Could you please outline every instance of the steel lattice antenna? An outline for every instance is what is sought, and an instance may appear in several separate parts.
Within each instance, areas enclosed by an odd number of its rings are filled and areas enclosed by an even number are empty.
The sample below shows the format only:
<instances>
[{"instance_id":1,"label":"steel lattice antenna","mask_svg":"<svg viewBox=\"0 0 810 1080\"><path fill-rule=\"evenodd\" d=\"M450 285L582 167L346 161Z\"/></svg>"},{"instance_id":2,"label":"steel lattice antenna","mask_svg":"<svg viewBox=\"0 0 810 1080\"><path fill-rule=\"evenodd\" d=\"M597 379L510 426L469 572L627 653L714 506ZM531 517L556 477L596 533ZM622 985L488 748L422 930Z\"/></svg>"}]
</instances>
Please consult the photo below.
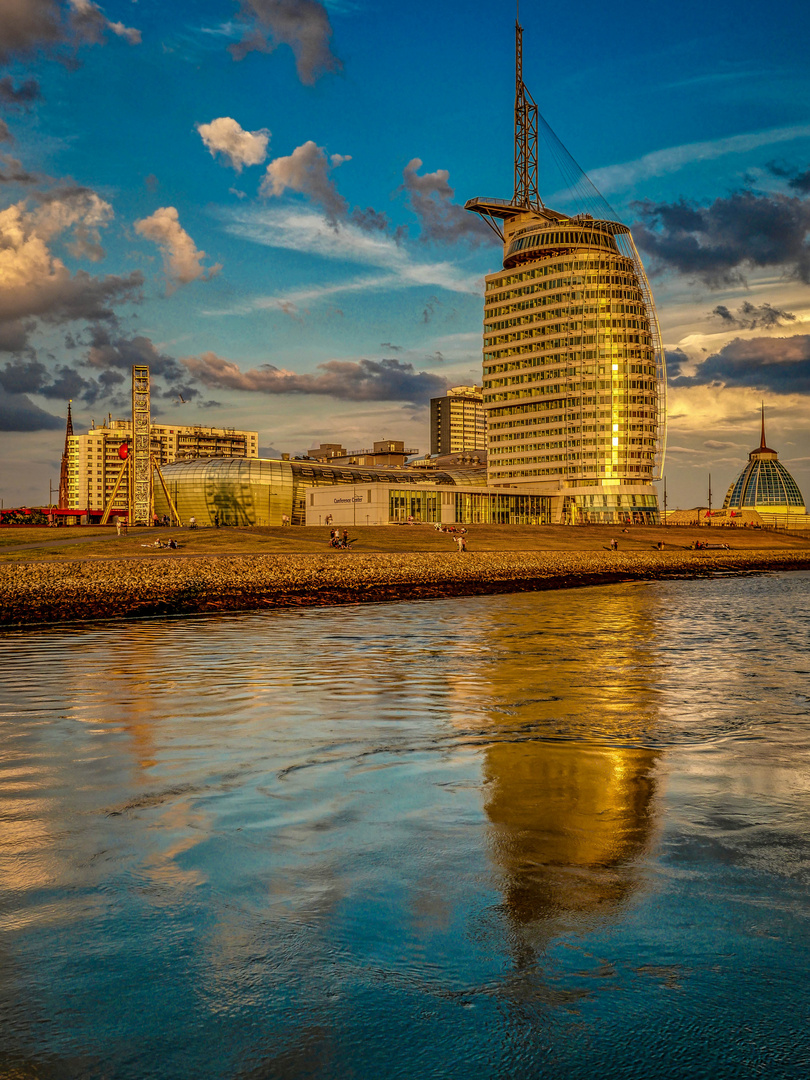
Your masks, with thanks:
<instances>
[{"instance_id":1,"label":"steel lattice antenna","mask_svg":"<svg viewBox=\"0 0 810 1080\"><path fill-rule=\"evenodd\" d=\"M523 29L516 19L516 86L515 109L515 182L513 204L535 210L543 209L544 205L539 197L538 180L538 110L535 101L523 82L522 70L523 62Z\"/></svg>"}]
</instances>

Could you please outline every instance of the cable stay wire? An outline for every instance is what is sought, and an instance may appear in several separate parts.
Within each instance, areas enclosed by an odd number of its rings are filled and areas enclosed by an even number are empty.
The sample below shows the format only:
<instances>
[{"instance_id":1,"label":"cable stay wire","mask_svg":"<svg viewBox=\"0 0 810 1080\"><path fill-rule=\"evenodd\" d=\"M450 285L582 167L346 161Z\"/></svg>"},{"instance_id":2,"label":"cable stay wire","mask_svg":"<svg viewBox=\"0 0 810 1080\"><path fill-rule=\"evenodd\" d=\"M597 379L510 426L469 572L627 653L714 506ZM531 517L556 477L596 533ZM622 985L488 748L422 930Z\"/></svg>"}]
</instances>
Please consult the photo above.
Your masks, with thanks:
<instances>
[{"instance_id":1,"label":"cable stay wire","mask_svg":"<svg viewBox=\"0 0 810 1080\"><path fill-rule=\"evenodd\" d=\"M540 144L538 157L542 159L541 171L545 172L543 166L549 163L556 167L556 172L559 176L559 190L552 195L554 201L573 205L578 212L591 214L595 218L614 221L620 220L616 212L572 156L538 109L538 140ZM543 186L547 188L551 186L546 182Z\"/></svg>"}]
</instances>

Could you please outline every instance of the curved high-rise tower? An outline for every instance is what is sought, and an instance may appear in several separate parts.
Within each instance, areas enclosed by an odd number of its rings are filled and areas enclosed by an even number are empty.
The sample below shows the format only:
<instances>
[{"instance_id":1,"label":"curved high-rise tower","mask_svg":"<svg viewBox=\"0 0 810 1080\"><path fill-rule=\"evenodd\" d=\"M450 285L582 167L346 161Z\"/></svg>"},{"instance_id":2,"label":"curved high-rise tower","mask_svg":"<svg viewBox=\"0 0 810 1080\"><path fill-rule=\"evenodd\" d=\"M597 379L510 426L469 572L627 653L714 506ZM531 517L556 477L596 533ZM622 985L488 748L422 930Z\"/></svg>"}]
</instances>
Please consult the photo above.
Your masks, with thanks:
<instances>
[{"instance_id":1,"label":"curved high-rise tower","mask_svg":"<svg viewBox=\"0 0 810 1080\"><path fill-rule=\"evenodd\" d=\"M469 199L465 208L480 215L503 241L503 269L487 276L484 309L483 385L488 434L488 482L491 487L525 485L555 496L555 520L571 521L656 523L659 519L657 495L653 483L663 469L666 412L664 355L651 291L628 227L618 222L586 213L568 216L544 206L538 192L537 107L522 79L522 28L516 23L515 192L512 201L482 198Z\"/></svg>"}]
</instances>

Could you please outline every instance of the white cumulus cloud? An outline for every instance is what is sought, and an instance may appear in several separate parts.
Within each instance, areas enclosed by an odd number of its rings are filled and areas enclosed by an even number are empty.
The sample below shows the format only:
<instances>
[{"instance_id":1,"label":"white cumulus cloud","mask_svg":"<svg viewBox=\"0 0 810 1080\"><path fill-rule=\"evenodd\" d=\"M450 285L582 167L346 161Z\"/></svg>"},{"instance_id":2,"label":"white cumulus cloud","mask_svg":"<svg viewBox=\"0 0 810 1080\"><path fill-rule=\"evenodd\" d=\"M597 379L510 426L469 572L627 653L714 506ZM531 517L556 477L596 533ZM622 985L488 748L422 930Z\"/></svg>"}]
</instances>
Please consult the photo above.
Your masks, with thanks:
<instances>
[{"instance_id":1,"label":"white cumulus cloud","mask_svg":"<svg viewBox=\"0 0 810 1080\"><path fill-rule=\"evenodd\" d=\"M260 165L265 159L271 133L266 128L251 132L244 130L238 122L230 117L220 117L206 124L198 124L197 129L205 145L215 158L218 153L225 156L233 168L239 173L244 166Z\"/></svg>"},{"instance_id":2,"label":"white cumulus cloud","mask_svg":"<svg viewBox=\"0 0 810 1080\"><path fill-rule=\"evenodd\" d=\"M136 222L134 227L138 234L156 243L162 251L168 289L171 290L195 280L208 280L221 270L221 263L205 269L202 263L206 253L198 249L190 236L181 226L177 209L171 206L159 208L149 217Z\"/></svg>"},{"instance_id":3,"label":"white cumulus cloud","mask_svg":"<svg viewBox=\"0 0 810 1080\"><path fill-rule=\"evenodd\" d=\"M346 201L338 192L331 178L331 170L352 159L348 156L335 154L328 157L324 149L310 140L295 149L291 155L277 158L269 163L259 193L265 196L281 196L287 189L302 194L322 206L331 221L345 218L348 208Z\"/></svg>"}]
</instances>

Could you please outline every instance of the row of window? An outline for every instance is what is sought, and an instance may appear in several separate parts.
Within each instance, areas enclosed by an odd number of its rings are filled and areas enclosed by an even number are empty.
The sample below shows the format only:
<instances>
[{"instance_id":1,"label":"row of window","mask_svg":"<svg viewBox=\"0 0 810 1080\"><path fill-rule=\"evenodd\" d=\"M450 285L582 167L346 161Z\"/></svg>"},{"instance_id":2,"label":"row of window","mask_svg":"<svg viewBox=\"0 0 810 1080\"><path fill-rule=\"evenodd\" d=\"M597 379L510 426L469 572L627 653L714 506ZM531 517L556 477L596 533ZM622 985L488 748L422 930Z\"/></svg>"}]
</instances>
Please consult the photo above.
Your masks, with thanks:
<instances>
[{"instance_id":1,"label":"row of window","mask_svg":"<svg viewBox=\"0 0 810 1080\"><path fill-rule=\"evenodd\" d=\"M528 301L523 301L513 307L523 310L530 309L528 314L493 322L487 321L493 318L494 313L485 313L485 332L501 330L514 326L527 324L536 321L547 321L554 318L565 319L562 312L556 314L546 311L546 305ZM603 302L599 304L580 305L567 310L567 317L583 317L587 315L602 315L605 325L612 325L611 320L620 316L643 316L647 313L641 304L613 304L609 302Z\"/></svg>"},{"instance_id":2,"label":"row of window","mask_svg":"<svg viewBox=\"0 0 810 1080\"><path fill-rule=\"evenodd\" d=\"M505 479L524 478L531 476L557 477L561 475L598 474L621 480L623 476L628 476L632 475L634 479L648 479L652 474L652 469L650 465L635 465L629 464L617 470L615 466L605 465L567 465L558 469L550 468L532 468L497 470L492 470L499 480Z\"/></svg>"},{"instance_id":3,"label":"row of window","mask_svg":"<svg viewBox=\"0 0 810 1080\"><path fill-rule=\"evenodd\" d=\"M567 339L581 340L584 330L593 331L601 330L606 342L614 340L619 342L628 340L627 335L615 333L619 330L628 330L647 331L647 327L640 320L632 318L616 318L599 321L591 318L583 323L575 322L566 323L558 321L546 326L537 325L525 330L512 331L484 337L483 342L485 348L498 346L506 342L551 336L557 334L563 334ZM593 344L594 337L590 335L586 339ZM638 336L629 340L639 341Z\"/></svg>"},{"instance_id":4,"label":"row of window","mask_svg":"<svg viewBox=\"0 0 810 1080\"><path fill-rule=\"evenodd\" d=\"M618 258L614 257L609 259L580 259L563 261L556 259L545 262L542 266L503 277L502 272L487 279L485 288L487 293L505 286L567 273L569 277L561 277L556 281L549 282L546 287L558 287L572 284L571 274L578 273L573 283L581 284L621 284L635 281L632 261L623 257Z\"/></svg>"},{"instance_id":5,"label":"row of window","mask_svg":"<svg viewBox=\"0 0 810 1080\"><path fill-rule=\"evenodd\" d=\"M532 248L536 248L568 246L601 247L606 248L613 252L617 251L615 239L606 233L597 230L567 229L558 231L548 231L527 235L513 241L508 247L505 258L517 252Z\"/></svg>"}]
</instances>

